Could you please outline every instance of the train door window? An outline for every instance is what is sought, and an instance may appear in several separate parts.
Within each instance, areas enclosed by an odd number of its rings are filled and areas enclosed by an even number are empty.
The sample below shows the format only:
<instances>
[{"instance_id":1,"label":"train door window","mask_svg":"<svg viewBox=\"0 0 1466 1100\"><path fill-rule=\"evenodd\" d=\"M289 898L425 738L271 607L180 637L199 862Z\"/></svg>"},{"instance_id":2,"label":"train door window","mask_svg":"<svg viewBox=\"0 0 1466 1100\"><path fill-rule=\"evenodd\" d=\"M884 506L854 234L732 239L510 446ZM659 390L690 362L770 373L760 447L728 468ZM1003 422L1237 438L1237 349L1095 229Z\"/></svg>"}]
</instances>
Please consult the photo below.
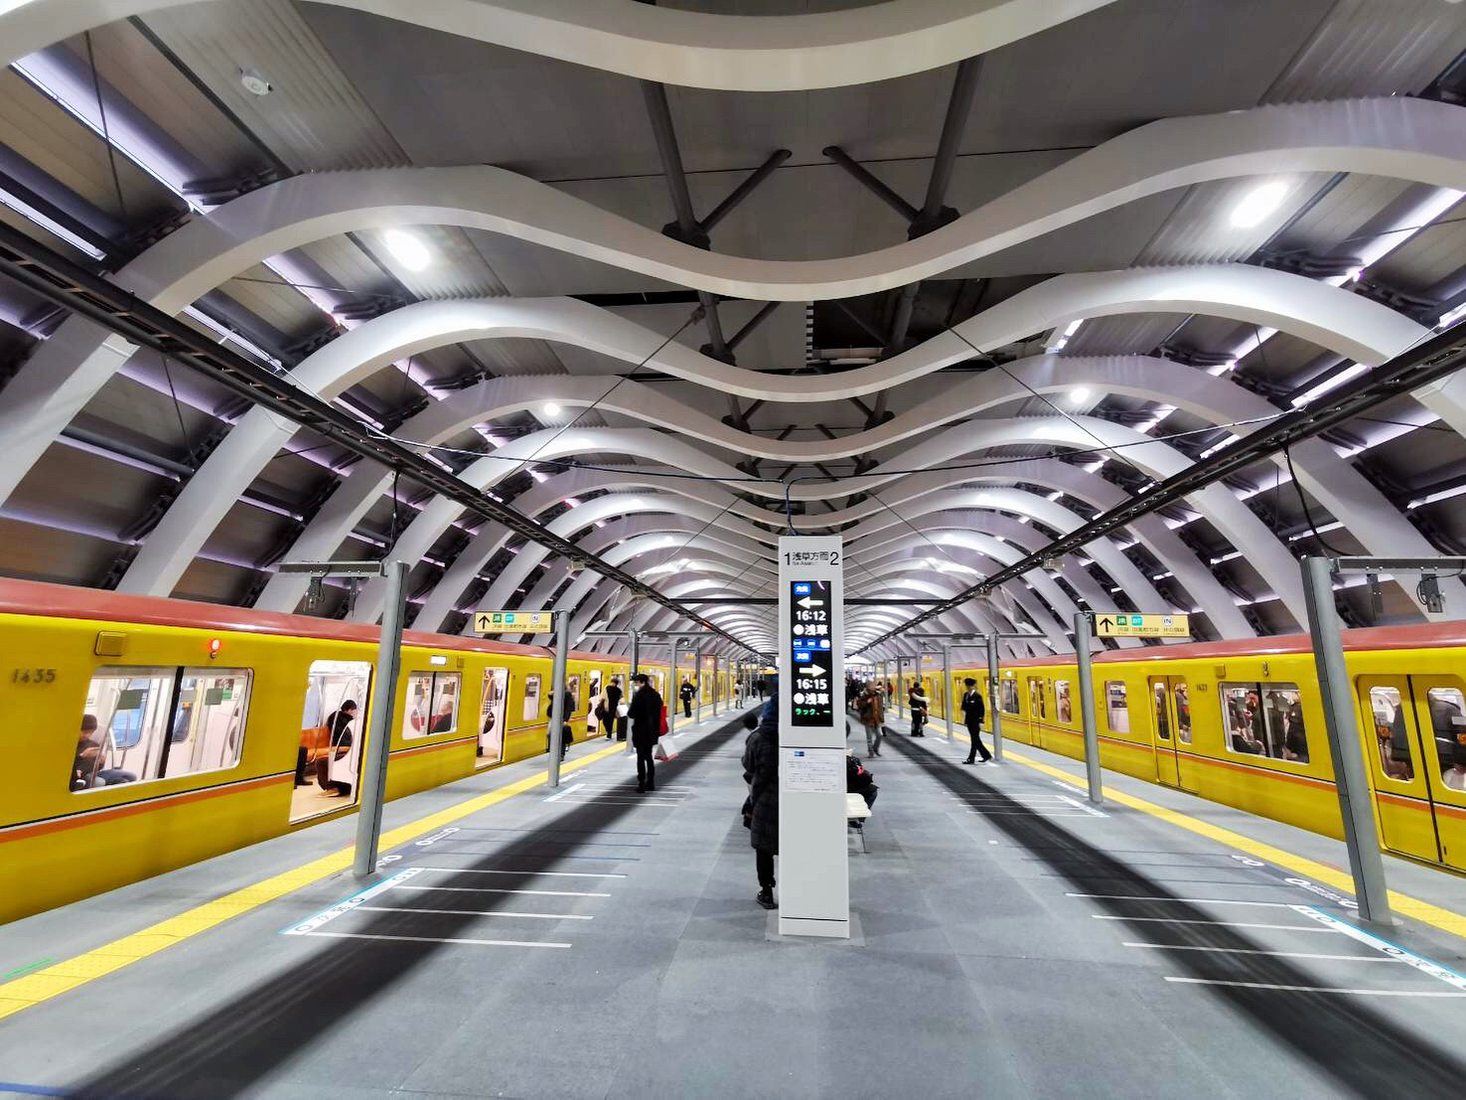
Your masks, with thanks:
<instances>
[{"instance_id":1,"label":"train door window","mask_svg":"<svg viewBox=\"0 0 1466 1100\"><path fill-rule=\"evenodd\" d=\"M566 689L574 703L571 713L578 713L582 708L580 691L581 677L578 673L566 676ZM566 715L567 720L570 715Z\"/></svg>"},{"instance_id":2,"label":"train door window","mask_svg":"<svg viewBox=\"0 0 1466 1100\"><path fill-rule=\"evenodd\" d=\"M1017 679L1003 679L1001 683L1000 701L1002 710L1006 713L1015 715L1020 712Z\"/></svg>"},{"instance_id":3,"label":"train door window","mask_svg":"<svg viewBox=\"0 0 1466 1100\"><path fill-rule=\"evenodd\" d=\"M1072 706L1070 694L1070 682L1065 680L1060 680L1055 683L1056 699L1056 716L1058 721L1067 724L1072 723Z\"/></svg>"},{"instance_id":4,"label":"train door window","mask_svg":"<svg viewBox=\"0 0 1466 1100\"><path fill-rule=\"evenodd\" d=\"M1192 741L1192 725L1189 704L1189 688L1184 679L1172 679L1172 687L1175 709L1177 735L1180 742L1189 745Z\"/></svg>"},{"instance_id":5,"label":"train door window","mask_svg":"<svg viewBox=\"0 0 1466 1100\"><path fill-rule=\"evenodd\" d=\"M1298 684L1289 683L1250 683L1222 683L1219 688L1227 749L1236 753L1262 756L1306 764L1310 758Z\"/></svg>"},{"instance_id":6,"label":"train door window","mask_svg":"<svg viewBox=\"0 0 1466 1100\"><path fill-rule=\"evenodd\" d=\"M251 679L248 669L184 669L181 676L163 772L164 777L227 769L236 766L240 759Z\"/></svg>"},{"instance_id":7,"label":"train door window","mask_svg":"<svg viewBox=\"0 0 1466 1100\"><path fill-rule=\"evenodd\" d=\"M318 660L311 664L307 678L290 821L294 822L332 811L355 802L358 795L362 744L366 721L366 708L373 671L369 662Z\"/></svg>"},{"instance_id":8,"label":"train door window","mask_svg":"<svg viewBox=\"0 0 1466 1100\"><path fill-rule=\"evenodd\" d=\"M408 739L453 732L457 727L458 707L461 682L461 673L429 672L416 672L409 675L407 689L406 712L404 717L403 736Z\"/></svg>"},{"instance_id":9,"label":"train door window","mask_svg":"<svg viewBox=\"0 0 1466 1100\"><path fill-rule=\"evenodd\" d=\"M522 710L522 720L529 722L537 721L539 716L541 685L542 678L540 674L530 674L525 676Z\"/></svg>"},{"instance_id":10,"label":"train door window","mask_svg":"<svg viewBox=\"0 0 1466 1100\"><path fill-rule=\"evenodd\" d=\"M248 670L192 669L176 668L101 668L90 681L70 775L70 790L80 791L230 768L239 763L250 676Z\"/></svg>"},{"instance_id":11,"label":"train door window","mask_svg":"<svg viewBox=\"0 0 1466 1100\"><path fill-rule=\"evenodd\" d=\"M1166 694L1166 686L1163 680L1152 684L1154 710L1157 739L1168 742L1171 740L1170 721L1167 707Z\"/></svg>"},{"instance_id":12,"label":"train door window","mask_svg":"<svg viewBox=\"0 0 1466 1100\"><path fill-rule=\"evenodd\" d=\"M502 759L504 726L509 674L506 668L489 668L484 671L483 688L479 719L479 730L477 748L477 762L481 765L497 763Z\"/></svg>"},{"instance_id":13,"label":"train door window","mask_svg":"<svg viewBox=\"0 0 1466 1100\"><path fill-rule=\"evenodd\" d=\"M1466 698L1457 688L1430 688L1427 692L1427 703L1442 783L1451 790L1466 791Z\"/></svg>"},{"instance_id":14,"label":"train door window","mask_svg":"<svg viewBox=\"0 0 1466 1100\"><path fill-rule=\"evenodd\" d=\"M1386 778L1403 783L1413 782L1415 774L1409 738L1399 689L1392 687L1372 687L1369 692L1369 699L1374 721L1375 739L1380 758L1382 772Z\"/></svg>"},{"instance_id":15,"label":"train door window","mask_svg":"<svg viewBox=\"0 0 1466 1100\"><path fill-rule=\"evenodd\" d=\"M1127 689L1124 681L1115 680L1105 682L1106 711L1108 728L1111 732L1128 733L1130 728L1127 700Z\"/></svg>"},{"instance_id":16,"label":"train door window","mask_svg":"<svg viewBox=\"0 0 1466 1100\"><path fill-rule=\"evenodd\" d=\"M1041 718L1046 717L1046 709L1045 696L1041 679L1030 677L1028 681L1030 701L1030 715Z\"/></svg>"}]
</instances>

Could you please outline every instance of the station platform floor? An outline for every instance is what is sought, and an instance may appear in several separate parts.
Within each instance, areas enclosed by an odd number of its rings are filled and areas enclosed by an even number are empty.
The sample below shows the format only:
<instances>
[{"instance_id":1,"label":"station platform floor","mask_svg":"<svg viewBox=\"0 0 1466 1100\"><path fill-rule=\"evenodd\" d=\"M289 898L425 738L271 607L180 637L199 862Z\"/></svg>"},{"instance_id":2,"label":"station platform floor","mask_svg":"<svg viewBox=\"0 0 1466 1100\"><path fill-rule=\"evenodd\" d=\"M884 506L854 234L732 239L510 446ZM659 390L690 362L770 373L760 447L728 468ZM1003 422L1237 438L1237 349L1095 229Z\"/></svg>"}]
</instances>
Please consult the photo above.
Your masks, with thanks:
<instances>
[{"instance_id":1,"label":"station platform floor","mask_svg":"<svg viewBox=\"0 0 1466 1100\"><path fill-rule=\"evenodd\" d=\"M1334 842L1145 784L1107 776L1107 801L1093 808L1075 786L1076 762L1014 745L1001 765L964 767L965 742L893 733L870 767L881 790L861 843L851 834L851 902L858 933L849 941L781 939L774 916L755 906L754 858L740 820L742 726L725 715L684 731L682 758L658 768L656 792L637 796L632 760L605 741L576 745L559 791L543 786L541 758L388 805L382 872L362 888L338 863L354 822L333 822L1 928L0 996L0 1095L103 1097L715 1097L1461 1096L1466 1078L1466 942L1441 925L1466 911L1466 880L1390 861L1392 884L1430 908L1385 932L1357 925L1344 892L1325 880L1343 856ZM1220 839L1236 835L1295 864L1291 867Z\"/></svg>"}]
</instances>

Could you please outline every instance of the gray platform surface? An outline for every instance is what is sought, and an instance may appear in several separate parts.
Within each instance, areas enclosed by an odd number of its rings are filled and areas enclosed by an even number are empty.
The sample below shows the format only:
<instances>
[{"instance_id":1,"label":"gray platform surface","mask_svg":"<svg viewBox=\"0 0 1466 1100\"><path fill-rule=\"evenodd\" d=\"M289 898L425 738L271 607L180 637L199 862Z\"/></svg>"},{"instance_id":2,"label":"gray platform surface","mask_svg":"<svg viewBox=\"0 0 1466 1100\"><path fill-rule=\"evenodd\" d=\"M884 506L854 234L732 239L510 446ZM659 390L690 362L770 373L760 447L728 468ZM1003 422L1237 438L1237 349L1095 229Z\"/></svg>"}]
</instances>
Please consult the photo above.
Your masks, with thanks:
<instances>
[{"instance_id":1,"label":"gray platform surface","mask_svg":"<svg viewBox=\"0 0 1466 1100\"><path fill-rule=\"evenodd\" d=\"M768 915L754 904L753 855L740 822L742 726L709 723L677 763L660 768L655 795L636 796L628 760L618 755L570 776L561 793L530 791L458 822L455 830L393 852L379 888L346 912L332 908L357 889L349 878L321 882L0 1023L0 1081L17 1095L259 1097L503 1096L514 1097L1459 1096L1466 1081L1466 989L1411 957L1460 968L1460 943L1443 936L1408 958L1351 935L1348 907L1285 880L1290 876L1144 813L1109 806L1097 815L1052 779L1017 765L965 769L955 744L893 736L872 769L881 788L863 854L852 844L850 889L861 935L857 944L771 939ZM87 944L110 905L112 937L140 924L120 896L161 909L158 889L139 886L0 931L0 961L43 921L61 941ZM278 871L340 844L310 831L260 849L226 858L232 875ZM393 813L418 815L485 787L481 778L397 805ZM197 900L199 868L172 875L175 911Z\"/></svg>"}]
</instances>

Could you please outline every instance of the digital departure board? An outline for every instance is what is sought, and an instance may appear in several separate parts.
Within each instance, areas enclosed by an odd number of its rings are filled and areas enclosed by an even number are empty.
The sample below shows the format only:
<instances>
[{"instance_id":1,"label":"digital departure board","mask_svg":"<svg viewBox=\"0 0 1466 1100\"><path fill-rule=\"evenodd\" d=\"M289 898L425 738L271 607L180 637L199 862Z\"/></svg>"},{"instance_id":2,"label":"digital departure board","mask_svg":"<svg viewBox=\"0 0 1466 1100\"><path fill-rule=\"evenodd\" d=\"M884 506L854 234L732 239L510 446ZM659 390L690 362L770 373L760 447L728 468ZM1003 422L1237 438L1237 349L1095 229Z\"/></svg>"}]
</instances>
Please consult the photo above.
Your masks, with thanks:
<instances>
[{"instance_id":1,"label":"digital departure board","mask_svg":"<svg viewBox=\"0 0 1466 1100\"><path fill-rule=\"evenodd\" d=\"M834 661L832 651L832 600L830 583L825 581L795 581L790 583L789 615L790 643L791 722L793 726L828 727L834 723L837 687L833 682Z\"/></svg>"}]
</instances>

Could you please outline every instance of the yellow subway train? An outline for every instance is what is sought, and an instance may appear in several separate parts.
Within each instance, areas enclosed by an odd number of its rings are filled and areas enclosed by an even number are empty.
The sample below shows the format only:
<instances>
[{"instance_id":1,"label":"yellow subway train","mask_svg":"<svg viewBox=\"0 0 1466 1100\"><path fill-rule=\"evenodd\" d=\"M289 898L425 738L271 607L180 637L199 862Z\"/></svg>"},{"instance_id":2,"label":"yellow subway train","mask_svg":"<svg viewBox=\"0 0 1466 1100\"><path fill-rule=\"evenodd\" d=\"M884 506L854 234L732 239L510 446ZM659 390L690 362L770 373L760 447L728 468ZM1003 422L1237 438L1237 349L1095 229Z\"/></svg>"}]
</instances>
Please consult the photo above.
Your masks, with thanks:
<instances>
[{"instance_id":1,"label":"yellow subway train","mask_svg":"<svg viewBox=\"0 0 1466 1100\"><path fill-rule=\"evenodd\" d=\"M356 806L377 650L376 628L305 617L0 579L0 725L5 765L0 771L0 923L29 915L349 812ZM405 639L391 734L387 795L394 799L469 776L478 771L545 752L552 654L544 648L408 631ZM629 678L625 661L573 651L567 665L567 688L575 697L574 739L588 736L602 687ZM730 697L731 672L705 663L697 680L704 703ZM676 696L664 662L642 666L671 705Z\"/></svg>"},{"instance_id":2,"label":"yellow subway train","mask_svg":"<svg viewBox=\"0 0 1466 1100\"><path fill-rule=\"evenodd\" d=\"M1333 837L1343 835L1310 638L1293 635L1273 638L1115 650L1095 655L1093 673L1102 766ZM1466 622L1345 631L1346 660L1382 846L1390 852L1456 871L1466 871ZM999 695L1004 738L1078 758L1083 756L1077 669L1071 657L1016 659L1001 667ZM943 714L945 698L960 699L966 676L987 687L986 668L954 670L950 694L929 691L933 713ZM940 687L943 674L923 669L923 678Z\"/></svg>"}]
</instances>

